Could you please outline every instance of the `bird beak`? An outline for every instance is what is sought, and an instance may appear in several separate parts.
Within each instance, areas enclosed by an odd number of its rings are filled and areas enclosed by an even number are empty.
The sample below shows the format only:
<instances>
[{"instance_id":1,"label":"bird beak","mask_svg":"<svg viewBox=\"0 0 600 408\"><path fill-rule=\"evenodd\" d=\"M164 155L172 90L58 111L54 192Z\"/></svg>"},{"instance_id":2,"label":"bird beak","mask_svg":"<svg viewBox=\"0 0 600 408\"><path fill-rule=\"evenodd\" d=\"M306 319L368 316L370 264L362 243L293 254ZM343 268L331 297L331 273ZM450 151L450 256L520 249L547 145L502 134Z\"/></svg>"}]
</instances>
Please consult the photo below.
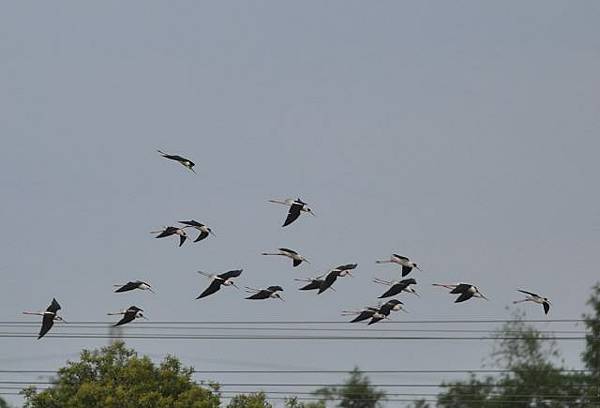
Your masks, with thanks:
<instances>
[{"instance_id":1,"label":"bird beak","mask_svg":"<svg viewBox=\"0 0 600 408\"><path fill-rule=\"evenodd\" d=\"M420 267L416 266L417 267L415 268L421 272L423 272L423 271Z\"/></svg>"},{"instance_id":2,"label":"bird beak","mask_svg":"<svg viewBox=\"0 0 600 408\"><path fill-rule=\"evenodd\" d=\"M304 258L306 259L303 259L303 261L309 264L311 264L311 263L308 259Z\"/></svg>"},{"instance_id":3,"label":"bird beak","mask_svg":"<svg viewBox=\"0 0 600 408\"><path fill-rule=\"evenodd\" d=\"M489 301L489 299L481 293L480 292L481 297L486 300Z\"/></svg>"},{"instance_id":4,"label":"bird beak","mask_svg":"<svg viewBox=\"0 0 600 408\"><path fill-rule=\"evenodd\" d=\"M141 316L141 317L146 320L150 320L144 315Z\"/></svg>"},{"instance_id":5,"label":"bird beak","mask_svg":"<svg viewBox=\"0 0 600 408\"><path fill-rule=\"evenodd\" d=\"M284 297L279 296L278 298L282 301L284 302L286 301L282 298Z\"/></svg>"},{"instance_id":6,"label":"bird beak","mask_svg":"<svg viewBox=\"0 0 600 408\"><path fill-rule=\"evenodd\" d=\"M415 291L411 292L418 297L420 297L420 295Z\"/></svg>"},{"instance_id":7,"label":"bird beak","mask_svg":"<svg viewBox=\"0 0 600 408\"><path fill-rule=\"evenodd\" d=\"M211 235L215 237L216 237L216 235L211 229L209 232L210 236Z\"/></svg>"},{"instance_id":8,"label":"bird beak","mask_svg":"<svg viewBox=\"0 0 600 408\"><path fill-rule=\"evenodd\" d=\"M233 282L230 284L234 287L239 290L240 288Z\"/></svg>"},{"instance_id":9,"label":"bird beak","mask_svg":"<svg viewBox=\"0 0 600 408\"><path fill-rule=\"evenodd\" d=\"M195 174L197 174L195 170L194 171L193 167L187 167Z\"/></svg>"},{"instance_id":10,"label":"bird beak","mask_svg":"<svg viewBox=\"0 0 600 408\"><path fill-rule=\"evenodd\" d=\"M68 323L65 319L59 316L56 317L60 320L60 321L64 323Z\"/></svg>"},{"instance_id":11,"label":"bird beak","mask_svg":"<svg viewBox=\"0 0 600 408\"><path fill-rule=\"evenodd\" d=\"M156 293L152 288L148 288L149 291L154 294Z\"/></svg>"}]
</instances>

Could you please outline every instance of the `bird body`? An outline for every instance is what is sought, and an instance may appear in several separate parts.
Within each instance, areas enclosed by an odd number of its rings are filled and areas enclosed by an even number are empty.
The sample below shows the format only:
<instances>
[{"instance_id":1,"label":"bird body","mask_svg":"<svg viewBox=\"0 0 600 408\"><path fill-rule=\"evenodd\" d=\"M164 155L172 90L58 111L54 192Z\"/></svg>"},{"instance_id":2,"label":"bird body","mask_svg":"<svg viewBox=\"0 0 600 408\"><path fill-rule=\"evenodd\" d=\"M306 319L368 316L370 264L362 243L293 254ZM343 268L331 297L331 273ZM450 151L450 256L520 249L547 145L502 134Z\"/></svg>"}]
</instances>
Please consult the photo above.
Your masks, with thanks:
<instances>
[{"instance_id":1,"label":"bird body","mask_svg":"<svg viewBox=\"0 0 600 408\"><path fill-rule=\"evenodd\" d=\"M281 247L283 248L278 248L278 252L273 252L269 253L267 252L263 252L262 255L267 255L284 256L293 260L293 267L297 267L303 262L310 263L305 257L299 254L295 251L291 249Z\"/></svg>"},{"instance_id":2,"label":"bird body","mask_svg":"<svg viewBox=\"0 0 600 408\"><path fill-rule=\"evenodd\" d=\"M308 204L304 202L299 198L295 200L294 199L276 200L269 200L269 202L284 205L289 207L288 215L282 226L282 228L294 222L303 212L308 213L314 216L313 211L306 205Z\"/></svg>"},{"instance_id":3,"label":"bird body","mask_svg":"<svg viewBox=\"0 0 600 408\"><path fill-rule=\"evenodd\" d=\"M422 271L414 261L412 261L407 257L400 255L396 254L392 254L390 258L386 260L378 260L375 262L379 264L390 263L394 263L402 266L402 275L403 277L407 275L411 272L413 268Z\"/></svg>"},{"instance_id":4,"label":"bird body","mask_svg":"<svg viewBox=\"0 0 600 408\"><path fill-rule=\"evenodd\" d=\"M53 326L55 321L64 321L64 319L56 314L61 308L60 304L53 298L50 305L48 307L44 312L32 312L24 311L23 314L36 315L42 316L42 325L40 331L38 335L38 340L45 336L48 332Z\"/></svg>"},{"instance_id":5,"label":"bird body","mask_svg":"<svg viewBox=\"0 0 600 408\"><path fill-rule=\"evenodd\" d=\"M123 285L118 284L113 286L117 287L119 288L114 291L116 293L120 293L129 291L137 289L143 290L147 290L153 293L154 293L150 284L146 282L138 280L134 281L130 281Z\"/></svg>"},{"instance_id":6,"label":"bird body","mask_svg":"<svg viewBox=\"0 0 600 408\"><path fill-rule=\"evenodd\" d=\"M178 155L173 155L165 153L161 150L157 150L162 156L162 157L179 162L179 163L190 170L195 173L195 171L193 168L195 165L195 163L188 159Z\"/></svg>"},{"instance_id":7,"label":"bird body","mask_svg":"<svg viewBox=\"0 0 600 408\"><path fill-rule=\"evenodd\" d=\"M483 295L475 285L464 283L460 283L458 284L433 284L433 286L437 286L444 287L451 290L450 291L451 294L457 294L461 295L455 300L455 303L463 302L473 297L477 297L489 300L486 296Z\"/></svg>"},{"instance_id":8,"label":"bird body","mask_svg":"<svg viewBox=\"0 0 600 408\"><path fill-rule=\"evenodd\" d=\"M131 306L124 311L113 313L108 313L108 315L124 315L118 322L113 325L115 327L126 324L138 318L142 318L147 319L143 314L143 309L136 306Z\"/></svg>"},{"instance_id":9,"label":"bird body","mask_svg":"<svg viewBox=\"0 0 600 408\"><path fill-rule=\"evenodd\" d=\"M319 288L318 294L322 293L331 287L338 277L352 276L351 270L355 269L357 266L356 262L355 264L347 264L341 265L331 270L327 274L324 280Z\"/></svg>"},{"instance_id":10,"label":"bird body","mask_svg":"<svg viewBox=\"0 0 600 408\"><path fill-rule=\"evenodd\" d=\"M252 293L253 294L245 299L254 300L261 300L265 299L274 298L279 299L283 301L283 299L279 293L284 289L280 286L270 286L265 289L258 289L246 288L248 293Z\"/></svg>"},{"instance_id":11,"label":"bird body","mask_svg":"<svg viewBox=\"0 0 600 408\"><path fill-rule=\"evenodd\" d=\"M179 244L180 248L187 239L187 235L185 231L185 227L180 228L172 226L167 226L163 230L157 231L152 232L159 234L154 237L157 238L162 238L171 236L176 235L180 237Z\"/></svg>"},{"instance_id":12,"label":"bird body","mask_svg":"<svg viewBox=\"0 0 600 408\"><path fill-rule=\"evenodd\" d=\"M383 298L394 296L399 294L402 292L406 292L414 294L419 296L415 289L410 286L417 283L415 279L411 278L405 279L398 281L388 281L376 278L373 281L377 283L386 285L390 287L385 293L378 297Z\"/></svg>"},{"instance_id":13,"label":"bird body","mask_svg":"<svg viewBox=\"0 0 600 408\"><path fill-rule=\"evenodd\" d=\"M210 235L216 236L215 235L211 228L210 228L204 224L198 222L194 220L191 220L187 221L179 221L180 224L183 224L187 226L185 227L191 227L201 232L193 242L198 242L206 238Z\"/></svg>"},{"instance_id":14,"label":"bird body","mask_svg":"<svg viewBox=\"0 0 600 408\"><path fill-rule=\"evenodd\" d=\"M514 304L519 303L530 301L535 303L540 304L543 306L545 314L547 315L549 311L551 302L548 298L539 295L534 293L519 289L517 291L527 295L525 299L520 300L516 301L513 301Z\"/></svg>"},{"instance_id":15,"label":"bird body","mask_svg":"<svg viewBox=\"0 0 600 408\"><path fill-rule=\"evenodd\" d=\"M236 278L240 276L243 270L241 268L236 270L232 270L218 275L214 275L208 274L202 271L197 271L211 279L211 284L195 299L199 299L213 294L219 290L223 286L233 286L237 288L232 278Z\"/></svg>"}]
</instances>

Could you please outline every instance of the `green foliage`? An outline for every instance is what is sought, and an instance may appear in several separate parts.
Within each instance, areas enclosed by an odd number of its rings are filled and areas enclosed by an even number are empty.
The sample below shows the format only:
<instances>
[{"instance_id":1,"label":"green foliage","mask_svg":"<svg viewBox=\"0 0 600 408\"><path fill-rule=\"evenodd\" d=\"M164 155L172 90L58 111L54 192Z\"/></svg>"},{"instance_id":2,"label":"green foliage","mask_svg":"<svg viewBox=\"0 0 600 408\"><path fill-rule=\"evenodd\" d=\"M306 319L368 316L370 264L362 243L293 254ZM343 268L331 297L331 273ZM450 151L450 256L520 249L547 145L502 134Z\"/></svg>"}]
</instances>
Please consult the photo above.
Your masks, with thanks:
<instances>
[{"instance_id":1,"label":"green foliage","mask_svg":"<svg viewBox=\"0 0 600 408\"><path fill-rule=\"evenodd\" d=\"M243 395L238 395L231 399L231 400L227 407L230 408L272 408L272 406L266 399L266 395L262 392L258 393Z\"/></svg>"},{"instance_id":2,"label":"green foliage","mask_svg":"<svg viewBox=\"0 0 600 408\"><path fill-rule=\"evenodd\" d=\"M124 343L119 342L98 351L83 350L78 362L70 362L59 371L53 385L40 393L34 387L23 390L26 399L25 408L219 408L219 396L212 390L201 387L192 381L192 369L182 367L180 361L173 357L167 357L158 367L147 357L138 357L134 351L125 347Z\"/></svg>"},{"instance_id":3,"label":"green foliage","mask_svg":"<svg viewBox=\"0 0 600 408\"><path fill-rule=\"evenodd\" d=\"M600 343L596 340L600 338L600 284L596 284L592 289L592 294L587 303L592 309L592 313L588 313L583 316L588 333L586 336L586 347L582 355L582 359L587 369L591 370L591 376L595 383L599 385L600 375Z\"/></svg>"},{"instance_id":4,"label":"green foliage","mask_svg":"<svg viewBox=\"0 0 600 408\"><path fill-rule=\"evenodd\" d=\"M378 390L370 384L370 379L356 368L350 373L350 377L345 381L344 385L338 388L334 387L323 388L315 391L315 395L319 396L322 401L339 401L336 407L343 408L374 408L382 406L381 402L385 399L385 393Z\"/></svg>"},{"instance_id":5,"label":"green foliage","mask_svg":"<svg viewBox=\"0 0 600 408\"><path fill-rule=\"evenodd\" d=\"M9 406L4 399L0 397L0 408L9 408Z\"/></svg>"},{"instance_id":6,"label":"green foliage","mask_svg":"<svg viewBox=\"0 0 600 408\"><path fill-rule=\"evenodd\" d=\"M285 404L286 408L326 408L326 405L324 401L314 402L301 402L295 397L286 400Z\"/></svg>"}]
</instances>

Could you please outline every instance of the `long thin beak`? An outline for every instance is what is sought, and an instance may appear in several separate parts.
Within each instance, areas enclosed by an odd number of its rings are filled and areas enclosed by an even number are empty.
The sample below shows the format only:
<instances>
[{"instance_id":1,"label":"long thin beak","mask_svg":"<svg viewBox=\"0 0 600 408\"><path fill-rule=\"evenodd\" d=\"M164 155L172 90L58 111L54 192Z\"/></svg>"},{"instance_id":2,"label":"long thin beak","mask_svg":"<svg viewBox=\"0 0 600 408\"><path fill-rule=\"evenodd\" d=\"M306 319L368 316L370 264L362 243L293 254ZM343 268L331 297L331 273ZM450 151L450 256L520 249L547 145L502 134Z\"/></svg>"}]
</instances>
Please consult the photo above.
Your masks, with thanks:
<instances>
[{"instance_id":1,"label":"long thin beak","mask_svg":"<svg viewBox=\"0 0 600 408\"><path fill-rule=\"evenodd\" d=\"M211 230L210 229L209 234L210 234L215 237L216 237L216 234Z\"/></svg>"},{"instance_id":2,"label":"long thin beak","mask_svg":"<svg viewBox=\"0 0 600 408\"><path fill-rule=\"evenodd\" d=\"M195 174L197 174L195 170L194 171L193 167L187 167Z\"/></svg>"},{"instance_id":3,"label":"long thin beak","mask_svg":"<svg viewBox=\"0 0 600 408\"><path fill-rule=\"evenodd\" d=\"M156 294L156 293L152 288L148 288L148 289L151 293Z\"/></svg>"},{"instance_id":4,"label":"long thin beak","mask_svg":"<svg viewBox=\"0 0 600 408\"><path fill-rule=\"evenodd\" d=\"M411 292L418 297L420 297L420 295L415 291Z\"/></svg>"},{"instance_id":5,"label":"long thin beak","mask_svg":"<svg viewBox=\"0 0 600 408\"><path fill-rule=\"evenodd\" d=\"M150 320L144 315L141 316L141 317L146 320Z\"/></svg>"},{"instance_id":6,"label":"long thin beak","mask_svg":"<svg viewBox=\"0 0 600 408\"><path fill-rule=\"evenodd\" d=\"M422 272L424 271L420 268L421 267L416 266L416 269Z\"/></svg>"},{"instance_id":7,"label":"long thin beak","mask_svg":"<svg viewBox=\"0 0 600 408\"><path fill-rule=\"evenodd\" d=\"M239 290L240 288L233 282L230 284L234 287Z\"/></svg>"},{"instance_id":8,"label":"long thin beak","mask_svg":"<svg viewBox=\"0 0 600 408\"><path fill-rule=\"evenodd\" d=\"M282 301L284 302L286 301L282 298L284 297L279 296L278 298Z\"/></svg>"},{"instance_id":9,"label":"long thin beak","mask_svg":"<svg viewBox=\"0 0 600 408\"><path fill-rule=\"evenodd\" d=\"M306 259L303 259L303 261L309 264L311 264L311 263L308 259L304 258Z\"/></svg>"},{"instance_id":10,"label":"long thin beak","mask_svg":"<svg viewBox=\"0 0 600 408\"><path fill-rule=\"evenodd\" d=\"M486 300L489 301L489 299L487 297L480 293L481 297Z\"/></svg>"},{"instance_id":11,"label":"long thin beak","mask_svg":"<svg viewBox=\"0 0 600 408\"><path fill-rule=\"evenodd\" d=\"M68 323L64 318L60 317L58 317L61 322L68 324Z\"/></svg>"}]
</instances>

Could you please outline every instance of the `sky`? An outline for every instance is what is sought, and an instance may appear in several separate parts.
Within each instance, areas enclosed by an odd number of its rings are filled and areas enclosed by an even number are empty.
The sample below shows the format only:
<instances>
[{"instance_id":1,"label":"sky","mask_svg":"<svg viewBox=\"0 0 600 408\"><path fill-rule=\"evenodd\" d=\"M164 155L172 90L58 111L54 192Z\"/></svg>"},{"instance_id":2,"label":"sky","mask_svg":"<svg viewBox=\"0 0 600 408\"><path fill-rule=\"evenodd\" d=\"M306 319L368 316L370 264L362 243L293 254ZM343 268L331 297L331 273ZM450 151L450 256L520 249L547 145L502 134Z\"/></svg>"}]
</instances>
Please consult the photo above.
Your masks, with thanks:
<instances>
[{"instance_id":1,"label":"sky","mask_svg":"<svg viewBox=\"0 0 600 408\"><path fill-rule=\"evenodd\" d=\"M395 252L414 258L425 271L413 273L422 297L403 296L409 314L394 314L394 321L432 319L509 319L520 288L544 294L553 301L551 319L578 319L585 310L591 286L599 280L597 254L600 247L600 193L598 189L600 130L600 3L593 1L465 1L141 2L14 2L5 4L0 19L0 105L2 221L0 273L1 322L39 322L20 311L44 309L55 296L67 321L114 321L105 314L136 304L154 321L344 321L340 311L375 303L384 289L371 280L398 278L397 268L374 264ZM127 340L127 345L158 360L171 353L198 369L352 369L479 369L490 350L491 341ZM106 345L106 339L48 338L1 338L0 365L5 369L57 369L83 349ZM197 270L217 273L243 267L240 286L283 285L286 302L248 302L232 287L206 299L194 300L209 282ZM154 239L149 231L192 217L213 227L216 237L178 248L175 241ZM316 276L337 265L358 262L355 278L339 279L333 291L320 295L299 292L295 279ZM473 282L491 299L458 304L434 283ZM311 205L317 217L305 216L283 229L286 210L267 200L299 196ZM284 260L259 254L282 246L297 249L313 262L294 269ZM137 279L150 281L158 293L113 294L111 285ZM579 368L582 342L560 342L566 366ZM251 381L340 382L342 377L270 376ZM195 160L197 175L159 156L156 148ZM444 377L372 377L375 382L438 381ZM530 319L543 318L540 306L522 307ZM212 379L233 382L241 379L223 376ZM74 330L56 325L56 334ZM383 328L415 327L394 323ZM7 396L16 405L21 397Z\"/></svg>"}]
</instances>

